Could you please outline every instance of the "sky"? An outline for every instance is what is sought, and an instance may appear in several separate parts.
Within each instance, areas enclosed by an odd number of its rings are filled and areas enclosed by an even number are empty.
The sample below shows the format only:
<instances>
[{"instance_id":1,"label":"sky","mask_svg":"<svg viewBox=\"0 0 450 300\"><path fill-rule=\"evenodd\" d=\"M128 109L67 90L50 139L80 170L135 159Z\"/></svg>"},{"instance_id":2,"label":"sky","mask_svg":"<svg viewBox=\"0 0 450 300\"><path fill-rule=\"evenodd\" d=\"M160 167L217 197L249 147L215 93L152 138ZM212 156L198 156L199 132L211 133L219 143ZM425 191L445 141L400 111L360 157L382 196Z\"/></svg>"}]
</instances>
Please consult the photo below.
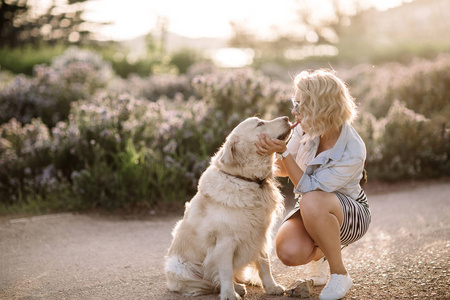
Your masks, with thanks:
<instances>
[{"instance_id":1,"label":"sky","mask_svg":"<svg viewBox=\"0 0 450 300\"><path fill-rule=\"evenodd\" d=\"M158 16L168 18L169 31L181 35L194 38L203 37L212 37L229 38L232 33L230 21L242 23L261 37L270 35L274 27L283 28L289 28L295 20L295 10L299 5L297 0L179 0L90 0L85 5L86 11L84 15L85 19L97 22L112 22L113 24L100 27L96 32L100 39L127 40L147 34L154 28ZM359 0L366 6L372 6L382 10L400 5L405 0ZM308 2L313 8L315 12L326 14L327 0L303 0ZM42 10L49 6L53 0L32 0L28 2L38 10ZM65 3L65 0L56 0L57 3ZM340 0L349 2L353 0Z\"/></svg>"}]
</instances>

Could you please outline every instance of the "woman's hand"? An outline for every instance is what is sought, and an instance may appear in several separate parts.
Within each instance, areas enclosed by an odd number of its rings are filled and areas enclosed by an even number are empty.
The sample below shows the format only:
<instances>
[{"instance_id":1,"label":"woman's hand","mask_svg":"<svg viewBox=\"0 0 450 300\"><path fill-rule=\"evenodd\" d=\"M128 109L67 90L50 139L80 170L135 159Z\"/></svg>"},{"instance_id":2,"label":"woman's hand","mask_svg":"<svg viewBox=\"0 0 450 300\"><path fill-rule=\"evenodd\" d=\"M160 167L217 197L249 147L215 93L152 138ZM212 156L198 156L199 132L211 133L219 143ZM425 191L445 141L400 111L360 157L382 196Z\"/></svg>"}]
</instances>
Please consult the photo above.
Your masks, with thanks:
<instances>
[{"instance_id":1,"label":"woman's hand","mask_svg":"<svg viewBox=\"0 0 450 300\"><path fill-rule=\"evenodd\" d=\"M287 148L286 145L285 141L276 139L271 140L267 134L268 133L261 133L263 134L258 134L259 142L256 142L255 145L257 148L257 153L260 155L268 155L272 154L276 152L281 153L285 152Z\"/></svg>"}]
</instances>

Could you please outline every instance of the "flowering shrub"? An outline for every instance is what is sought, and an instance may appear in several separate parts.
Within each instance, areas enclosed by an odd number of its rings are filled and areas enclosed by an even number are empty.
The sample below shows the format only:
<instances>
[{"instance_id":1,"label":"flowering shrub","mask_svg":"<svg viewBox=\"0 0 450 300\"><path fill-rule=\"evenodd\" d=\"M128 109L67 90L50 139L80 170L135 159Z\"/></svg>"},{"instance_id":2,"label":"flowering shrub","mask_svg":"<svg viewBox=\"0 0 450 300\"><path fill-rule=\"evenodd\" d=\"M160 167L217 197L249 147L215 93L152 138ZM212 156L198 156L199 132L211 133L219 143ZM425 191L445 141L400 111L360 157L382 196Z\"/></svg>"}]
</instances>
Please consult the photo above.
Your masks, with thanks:
<instances>
[{"instance_id":1,"label":"flowering shrub","mask_svg":"<svg viewBox=\"0 0 450 300\"><path fill-rule=\"evenodd\" d=\"M261 73L251 69L229 70L217 70L209 64L194 64L184 76L154 75L143 78L132 76L123 80L113 74L109 65L92 53L71 49L47 66L37 66L32 77L18 76L0 87L0 207L31 201L46 203L50 199L53 207L71 209L89 208L150 207L164 201L184 201L195 192L199 177L230 131L245 118L255 115L268 119L289 114L291 102L287 100L293 93L293 84L272 81ZM359 66L343 74L361 107L355 126L367 144L369 179L399 179L436 177L450 174L450 134L447 126L450 115L448 87L450 79L449 67L450 55L443 54L430 61L418 60L408 66L389 64L377 67Z\"/></svg>"},{"instance_id":2,"label":"flowering shrub","mask_svg":"<svg viewBox=\"0 0 450 300\"><path fill-rule=\"evenodd\" d=\"M153 205L162 200L184 199L194 191L201 173L206 169L210 156L220 146L230 129L220 116L220 112L213 113L203 102L195 101L174 100L167 106L163 101L151 102L126 95L114 98L105 93L98 93L88 101L82 100L73 103L68 121L57 123L50 131L38 118L24 127L14 119L1 127L2 155L1 166L6 172L2 173L1 182L1 193L10 204L21 199L21 195L29 193L45 197L71 182L72 201L71 207L76 208L95 207L114 208L132 205Z\"/></svg>"},{"instance_id":3,"label":"flowering shrub","mask_svg":"<svg viewBox=\"0 0 450 300\"><path fill-rule=\"evenodd\" d=\"M75 47L71 47L64 54L54 59L49 67L60 77L60 80L70 86L76 86L74 87L82 86L85 91L91 93L98 88L104 87L112 77L113 73L111 66L103 60L100 55L88 50L80 50Z\"/></svg>"},{"instance_id":4,"label":"flowering shrub","mask_svg":"<svg viewBox=\"0 0 450 300\"><path fill-rule=\"evenodd\" d=\"M392 99L396 99L405 102L406 106L416 112L430 118L442 114L444 110L447 110L446 118L450 117L450 54L444 53L437 56L434 60L430 61L418 59L409 66L403 81L392 88L390 92Z\"/></svg>"},{"instance_id":5,"label":"flowering shrub","mask_svg":"<svg viewBox=\"0 0 450 300\"><path fill-rule=\"evenodd\" d=\"M29 123L34 118L41 118L44 123L52 127L59 121L67 119L70 109L70 103L79 99L88 98L95 90L106 86L112 75L112 70L110 66L102 60L100 56L88 51L81 51L74 48L70 48L62 56L55 58L50 66L39 65L34 67L34 76L30 78L20 75L4 89L0 91L0 124L8 122L12 117L23 123Z\"/></svg>"},{"instance_id":6,"label":"flowering shrub","mask_svg":"<svg viewBox=\"0 0 450 300\"><path fill-rule=\"evenodd\" d=\"M55 183L50 174L55 170L47 167L51 162L51 157L50 153L51 145L51 137L48 128L39 119L35 119L29 124L23 125L13 118L12 120L0 127L0 198L9 203L20 198L23 193L30 192L41 192L54 187Z\"/></svg>"},{"instance_id":7,"label":"flowering shrub","mask_svg":"<svg viewBox=\"0 0 450 300\"><path fill-rule=\"evenodd\" d=\"M445 109L447 112L447 117L450 117L450 88L450 53L442 53L432 60L416 59L408 65L402 65L398 63L390 63L380 66L362 65L354 68L342 74L344 78L350 85L352 94L363 106L363 110L369 112L379 119L386 116L394 100L399 100L405 103L407 108L411 109L416 112L430 118L437 114L441 114Z\"/></svg>"},{"instance_id":8,"label":"flowering shrub","mask_svg":"<svg viewBox=\"0 0 450 300\"><path fill-rule=\"evenodd\" d=\"M359 113L358 117L355 121L353 125L361 137L364 141L366 146L367 156L367 165L371 166L380 159L381 155L381 151L380 149L383 138L384 128L382 122L377 120L372 114L363 111Z\"/></svg>"},{"instance_id":9,"label":"flowering shrub","mask_svg":"<svg viewBox=\"0 0 450 300\"><path fill-rule=\"evenodd\" d=\"M367 145L369 174L374 178L394 180L413 178L422 178L437 177L450 174L450 169L448 161L450 144L448 127L450 115L450 70L450 54L442 53L432 60L416 59L408 65L403 65L396 63L391 63L381 66L371 66L365 65L359 66L345 73L344 77L351 87L352 95L362 104L360 118L357 122L357 127Z\"/></svg>"},{"instance_id":10,"label":"flowering shrub","mask_svg":"<svg viewBox=\"0 0 450 300\"><path fill-rule=\"evenodd\" d=\"M371 114L363 113L357 121L355 126L366 143L367 151L367 159L369 174L372 178L379 179L395 180L412 178L419 179L434 178L450 173L449 155L450 151L450 133L443 123L431 120L407 108L405 104L395 100L386 117L377 121Z\"/></svg>"},{"instance_id":11,"label":"flowering shrub","mask_svg":"<svg viewBox=\"0 0 450 300\"><path fill-rule=\"evenodd\" d=\"M138 98L145 98L152 101L155 101L163 97L171 99L178 97L181 97L187 99L193 95L193 90L188 76L184 75L179 75L179 76L167 74L161 75L151 75L145 78L134 75L130 75L128 79L116 78L112 81L108 89L109 91L120 95L121 94L126 93Z\"/></svg>"},{"instance_id":12,"label":"flowering shrub","mask_svg":"<svg viewBox=\"0 0 450 300\"><path fill-rule=\"evenodd\" d=\"M0 91L4 89L14 78L14 75L11 73L7 71L2 71L1 66L0 69Z\"/></svg>"},{"instance_id":13,"label":"flowering shrub","mask_svg":"<svg viewBox=\"0 0 450 300\"><path fill-rule=\"evenodd\" d=\"M289 90L286 85L275 82L271 84L270 79L251 69L243 69L232 72L217 72L213 74L203 75L199 75L193 79L193 83L194 89L201 98L215 109L223 113L226 119L236 113L240 119L255 115L259 115L264 118L270 118L280 114L285 115L290 111L286 108L292 105L290 101L286 101L290 95Z\"/></svg>"}]
</instances>

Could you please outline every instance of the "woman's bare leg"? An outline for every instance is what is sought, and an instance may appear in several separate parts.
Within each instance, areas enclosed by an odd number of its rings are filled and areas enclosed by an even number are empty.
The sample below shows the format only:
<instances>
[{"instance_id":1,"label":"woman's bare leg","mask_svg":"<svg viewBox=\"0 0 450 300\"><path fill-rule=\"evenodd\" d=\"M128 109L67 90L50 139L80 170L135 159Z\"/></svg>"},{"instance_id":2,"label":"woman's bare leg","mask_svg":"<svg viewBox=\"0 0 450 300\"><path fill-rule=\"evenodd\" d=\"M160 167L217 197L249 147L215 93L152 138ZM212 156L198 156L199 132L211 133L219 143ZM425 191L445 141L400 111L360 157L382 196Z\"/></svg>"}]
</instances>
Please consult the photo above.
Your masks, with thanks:
<instances>
[{"instance_id":1,"label":"woman's bare leg","mask_svg":"<svg viewBox=\"0 0 450 300\"><path fill-rule=\"evenodd\" d=\"M315 245L315 243L306 230L300 213L295 213L291 218L283 223L277 233L276 238L276 249L278 257L285 265L292 266L303 265L316 258L316 253L320 252Z\"/></svg>"},{"instance_id":2,"label":"woman's bare leg","mask_svg":"<svg viewBox=\"0 0 450 300\"><path fill-rule=\"evenodd\" d=\"M342 224L343 216L342 209L339 201L335 194L319 191L313 191L303 195L300 204L301 211L304 227L311 238L320 248L327 259L330 266L330 274L348 274L343 264L341 254L340 231L340 224Z\"/></svg>"}]
</instances>

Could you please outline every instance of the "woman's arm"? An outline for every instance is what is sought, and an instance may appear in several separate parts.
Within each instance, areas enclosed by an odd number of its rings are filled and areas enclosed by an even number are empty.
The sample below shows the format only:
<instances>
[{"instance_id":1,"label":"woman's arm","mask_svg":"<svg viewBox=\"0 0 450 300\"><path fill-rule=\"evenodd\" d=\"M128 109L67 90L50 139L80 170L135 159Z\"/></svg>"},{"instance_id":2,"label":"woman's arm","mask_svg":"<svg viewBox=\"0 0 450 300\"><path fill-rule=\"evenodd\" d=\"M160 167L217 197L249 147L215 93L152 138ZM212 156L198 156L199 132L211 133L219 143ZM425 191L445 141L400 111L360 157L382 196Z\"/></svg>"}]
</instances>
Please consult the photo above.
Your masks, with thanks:
<instances>
[{"instance_id":1,"label":"woman's arm","mask_svg":"<svg viewBox=\"0 0 450 300\"><path fill-rule=\"evenodd\" d=\"M280 170L278 176L289 176L292 183L296 186L300 180L303 175L303 171L301 169L297 164L291 154L290 154L282 160L278 159L276 163ZM285 141L275 139L271 140L265 132L264 134L258 135L259 139L259 143L254 143L257 148L257 153L261 155L268 155L272 154L276 152L281 153L285 152L287 148Z\"/></svg>"},{"instance_id":2,"label":"woman's arm","mask_svg":"<svg viewBox=\"0 0 450 300\"><path fill-rule=\"evenodd\" d=\"M284 165L281 160L277 157L275 162L276 168L275 175L281 177L287 177L288 175L288 174L284 166Z\"/></svg>"},{"instance_id":3,"label":"woman's arm","mask_svg":"<svg viewBox=\"0 0 450 300\"><path fill-rule=\"evenodd\" d=\"M281 163L284 167L286 171L286 172L294 186L297 186L304 173L301 169L297 164L291 154L290 154L282 160Z\"/></svg>"}]
</instances>

